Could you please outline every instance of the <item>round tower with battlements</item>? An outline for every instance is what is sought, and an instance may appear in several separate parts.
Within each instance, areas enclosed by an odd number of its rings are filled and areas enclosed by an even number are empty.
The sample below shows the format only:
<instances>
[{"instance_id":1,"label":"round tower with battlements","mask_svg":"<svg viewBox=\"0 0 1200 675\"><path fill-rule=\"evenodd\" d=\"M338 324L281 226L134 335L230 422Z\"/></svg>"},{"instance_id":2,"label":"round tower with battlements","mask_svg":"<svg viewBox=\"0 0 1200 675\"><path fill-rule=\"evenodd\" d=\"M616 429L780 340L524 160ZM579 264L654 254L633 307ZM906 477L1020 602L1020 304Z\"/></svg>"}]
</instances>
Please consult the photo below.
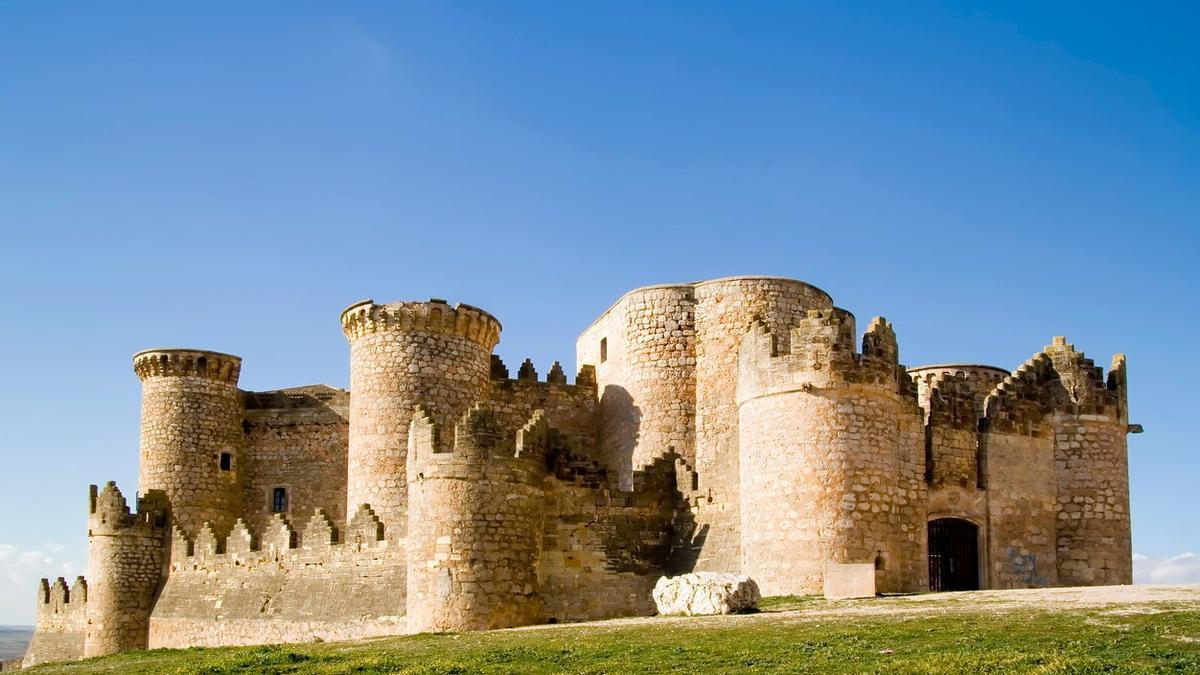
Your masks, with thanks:
<instances>
[{"instance_id":1,"label":"round tower with battlements","mask_svg":"<svg viewBox=\"0 0 1200 675\"><path fill-rule=\"evenodd\" d=\"M450 431L452 439L438 438L443 433L423 409L412 420L408 462L407 621L410 632L493 629L538 623L543 619L539 582L539 563L544 529L547 424L540 410L519 430L504 429L489 409L474 406Z\"/></svg>"},{"instance_id":2,"label":"round tower with battlements","mask_svg":"<svg viewBox=\"0 0 1200 675\"><path fill-rule=\"evenodd\" d=\"M466 304L451 305L436 299L425 302L402 302L380 305L369 300L350 306L341 314L341 323L351 351L351 385L347 499L347 513L352 513L362 504L370 504L385 527L385 534L390 541L403 537L408 522L406 463L409 428L415 406L424 405L435 423L453 425L473 403L486 398L490 385L490 356L499 339L501 325L491 314Z\"/></svg>"},{"instance_id":3,"label":"round tower with battlements","mask_svg":"<svg viewBox=\"0 0 1200 675\"><path fill-rule=\"evenodd\" d=\"M113 482L108 482L101 492L93 485L90 489L88 529L89 543L88 590L83 657L99 656L135 649L145 649L148 643L150 614L164 572L169 505L165 493L155 490L142 495L135 512L131 512L124 497Z\"/></svg>"},{"instance_id":4,"label":"round tower with battlements","mask_svg":"<svg viewBox=\"0 0 1200 675\"><path fill-rule=\"evenodd\" d=\"M242 510L243 472L241 452L245 440L242 425L244 411L237 386L241 363L240 357L209 351L190 349L151 349L133 356L134 369L142 383L139 491L162 490L170 501L173 519L178 526L194 536L207 521L221 537L228 533Z\"/></svg>"},{"instance_id":5,"label":"round tower with battlements","mask_svg":"<svg viewBox=\"0 0 1200 675\"><path fill-rule=\"evenodd\" d=\"M895 336L889 323L874 319L863 338L861 353L856 351L854 315L837 308L809 310L790 331L786 343L762 322L752 327L740 345L737 384L743 572L756 579L765 595L821 593L826 563L874 564L878 591L919 591L925 578L923 427L914 384L898 363Z\"/></svg>"}]
</instances>

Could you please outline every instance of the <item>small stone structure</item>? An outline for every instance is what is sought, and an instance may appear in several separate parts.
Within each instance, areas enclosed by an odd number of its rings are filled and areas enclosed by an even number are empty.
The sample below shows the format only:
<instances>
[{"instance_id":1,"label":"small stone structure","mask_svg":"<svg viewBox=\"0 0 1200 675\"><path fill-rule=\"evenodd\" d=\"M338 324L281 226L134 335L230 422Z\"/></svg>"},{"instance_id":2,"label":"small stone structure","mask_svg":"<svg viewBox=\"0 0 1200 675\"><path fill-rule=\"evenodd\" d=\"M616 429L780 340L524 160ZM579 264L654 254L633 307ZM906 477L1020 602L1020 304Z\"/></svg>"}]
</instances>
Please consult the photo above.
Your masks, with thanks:
<instances>
[{"instance_id":1,"label":"small stone structure","mask_svg":"<svg viewBox=\"0 0 1200 675\"><path fill-rule=\"evenodd\" d=\"M858 342L854 317L809 283L771 277L738 277L639 289L625 294L578 337L574 383L557 362L542 377L527 359L513 376L494 352L501 323L482 309L442 301L353 304L340 317L350 354L350 392L320 384L257 393L239 389L240 357L195 349L152 349L134 355L133 366L142 383L139 493L133 509L113 483L90 492L88 581L42 583L38 590L38 624L24 663L31 664L144 648L346 639L427 630L461 630L652 614L654 583L663 576L700 572L748 574L767 595L822 592L828 565L871 565L879 592L1129 583L1131 574L1126 439L1128 425L1125 360L1118 356L1107 374L1060 337L1014 371L974 364L904 368L891 323L877 317Z\"/></svg>"},{"instance_id":2,"label":"small stone structure","mask_svg":"<svg viewBox=\"0 0 1200 675\"><path fill-rule=\"evenodd\" d=\"M747 576L729 573L701 572L671 577L661 577L655 586L652 593L659 615L702 615L727 614L751 611L757 608L761 595L757 584Z\"/></svg>"}]
</instances>

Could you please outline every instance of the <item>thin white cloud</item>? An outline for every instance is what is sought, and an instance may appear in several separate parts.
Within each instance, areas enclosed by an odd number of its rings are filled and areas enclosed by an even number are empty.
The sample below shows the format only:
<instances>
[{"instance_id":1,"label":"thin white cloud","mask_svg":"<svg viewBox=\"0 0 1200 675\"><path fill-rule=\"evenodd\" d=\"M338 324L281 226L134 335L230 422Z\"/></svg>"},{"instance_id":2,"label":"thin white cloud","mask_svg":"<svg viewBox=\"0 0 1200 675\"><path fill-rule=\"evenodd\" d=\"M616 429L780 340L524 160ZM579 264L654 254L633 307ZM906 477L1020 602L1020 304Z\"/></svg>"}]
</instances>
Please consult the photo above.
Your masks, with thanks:
<instances>
[{"instance_id":1,"label":"thin white cloud","mask_svg":"<svg viewBox=\"0 0 1200 675\"><path fill-rule=\"evenodd\" d=\"M1200 556L1192 552L1187 552L1164 558L1156 558L1134 553L1133 559L1134 567L1134 583L1141 584L1193 584L1200 583Z\"/></svg>"},{"instance_id":2,"label":"thin white cloud","mask_svg":"<svg viewBox=\"0 0 1200 675\"><path fill-rule=\"evenodd\" d=\"M73 584L75 576L82 574L85 566L82 562L63 557L65 548L62 544L52 543L35 550L24 550L12 544L0 544L0 624L30 625L34 621L37 583L40 578L65 577L68 584Z\"/></svg>"}]
</instances>

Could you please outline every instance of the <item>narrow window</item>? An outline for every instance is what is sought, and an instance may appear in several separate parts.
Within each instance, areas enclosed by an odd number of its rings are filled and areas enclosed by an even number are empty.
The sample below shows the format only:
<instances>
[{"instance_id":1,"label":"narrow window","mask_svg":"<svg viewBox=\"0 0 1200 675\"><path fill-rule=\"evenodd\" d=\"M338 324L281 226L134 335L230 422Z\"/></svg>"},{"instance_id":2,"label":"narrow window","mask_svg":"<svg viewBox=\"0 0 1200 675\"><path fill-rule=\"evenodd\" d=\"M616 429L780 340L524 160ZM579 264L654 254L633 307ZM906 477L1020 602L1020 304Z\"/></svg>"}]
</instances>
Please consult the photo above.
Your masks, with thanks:
<instances>
[{"instance_id":1,"label":"narrow window","mask_svg":"<svg viewBox=\"0 0 1200 675\"><path fill-rule=\"evenodd\" d=\"M602 363L607 360L607 338L602 338L600 342L600 362Z\"/></svg>"},{"instance_id":2,"label":"narrow window","mask_svg":"<svg viewBox=\"0 0 1200 675\"><path fill-rule=\"evenodd\" d=\"M283 513L287 512L288 504L288 500L287 489L284 487L275 487L273 491L272 502L272 513Z\"/></svg>"},{"instance_id":3,"label":"narrow window","mask_svg":"<svg viewBox=\"0 0 1200 675\"><path fill-rule=\"evenodd\" d=\"M231 471L232 465L232 457L230 453L224 453L224 452L220 454L219 461L219 467L221 471Z\"/></svg>"}]
</instances>

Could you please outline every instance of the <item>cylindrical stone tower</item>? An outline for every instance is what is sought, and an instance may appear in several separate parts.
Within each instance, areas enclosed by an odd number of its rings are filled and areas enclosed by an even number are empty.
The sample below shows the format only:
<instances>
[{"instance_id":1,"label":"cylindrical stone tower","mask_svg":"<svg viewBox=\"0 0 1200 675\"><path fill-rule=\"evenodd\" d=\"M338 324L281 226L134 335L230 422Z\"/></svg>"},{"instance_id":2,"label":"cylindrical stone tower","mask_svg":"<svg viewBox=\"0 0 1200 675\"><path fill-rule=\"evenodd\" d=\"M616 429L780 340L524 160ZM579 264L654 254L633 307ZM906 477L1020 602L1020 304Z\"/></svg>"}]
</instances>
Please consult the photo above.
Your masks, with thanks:
<instances>
[{"instance_id":1,"label":"cylindrical stone tower","mask_svg":"<svg viewBox=\"0 0 1200 675\"><path fill-rule=\"evenodd\" d=\"M199 532L204 522L210 522L217 536L226 535L242 512L243 472L241 450L244 443L242 424L244 412L237 386L241 363L240 357L215 352L189 349L154 349L141 352L133 357L134 369L143 384L141 419L139 488L143 494L151 490L162 490L170 501L173 521L192 536Z\"/></svg>"},{"instance_id":2,"label":"cylindrical stone tower","mask_svg":"<svg viewBox=\"0 0 1200 675\"><path fill-rule=\"evenodd\" d=\"M139 501L137 513L131 513L124 498L112 481L98 492L96 486L91 486L89 513L89 544L88 591L84 648L84 657L100 656L135 649L145 649L148 643L150 613L163 574L168 513L167 496L160 491L149 492Z\"/></svg>"},{"instance_id":3,"label":"cylindrical stone tower","mask_svg":"<svg viewBox=\"0 0 1200 675\"><path fill-rule=\"evenodd\" d=\"M832 308L832 300L827 293L807 283L786 278L747 276L707 281L695 284L696 319L695 324L695 466L702 497L696 516L697 526L708 531L696 561L696 569L734 572L740 568L740 516L738 430L738 410L736 393L738 346L752 320L758 319L779 335L785 349L788 331L807 310Z\"/></svg>"},{"instance_id":4,"label":"cylindrical stone tower","mask_svg":"<svg viewBox=\"0 0 1200 675\"><path fill-rule=\"evenodd\" d=\"M483 310L463 304L452 307L444 301L402 302L379 305L370 300L350 306L341 314L341 323L351 351L351 385L347 499L347 513L352 513L362 504L369 504L384 525L388 540L403 538L407 523L407 491L406 464L409 428L415 405L424 405L437 424L453 424L474 403L485 398L490 386L490 358L502 328L495 318Z\"/></svg>"},{"instance_id":5,"label":"cylindrical stone tower","mask_svg":"<svg viewBox=\"0 0 1200 675\"><path fill-rule=\"evenodd\" d=\"M539 583L539 563L544 527L545 497L543 487L548 427L540 411L516 433L502 429L490 411L477 407L470 410L453 430L454 444L450 452L435 452L438 430L422 410L412 422L408 461L409 519L406 550L407 566L407 621L410 632L493 629L538 623L543 619Z\"/></svg>"},{"instance_id":6,"label":"cylindrical stone tower","mask_svg":"<svg viewBox=\"0 0 1200 675\"><path fill-rule=\"evenodd\" d=\"M695 381L694 325L695 319L692 284L645 287L627 293L589 327L577 342L577 362L596 366L599 395L601 454L609 468L617 472L622 486L632 486L633 473L672 448L690 464L694 461Z\"/></svg>"},{"instance_id":7,"label":"cylindrical stone tower","mask_svg":"<svg viewBox=\"0 0 1200 675\"><path fill-rule=\"evenodd\" d=\"M765 595L821 593L825 563L874 563L879 591L919 590L924 578L924 528L923 426L912 383L898 365L894 332L887 323L877 318L864 336L862 354L854 352L854 318L847 311L811 309L790 334L790 350L777 354L778 338L759 323L745 336L740 350L738 387L740 456L742 571L756 580Z\"/></svg>"}]
</instances>

